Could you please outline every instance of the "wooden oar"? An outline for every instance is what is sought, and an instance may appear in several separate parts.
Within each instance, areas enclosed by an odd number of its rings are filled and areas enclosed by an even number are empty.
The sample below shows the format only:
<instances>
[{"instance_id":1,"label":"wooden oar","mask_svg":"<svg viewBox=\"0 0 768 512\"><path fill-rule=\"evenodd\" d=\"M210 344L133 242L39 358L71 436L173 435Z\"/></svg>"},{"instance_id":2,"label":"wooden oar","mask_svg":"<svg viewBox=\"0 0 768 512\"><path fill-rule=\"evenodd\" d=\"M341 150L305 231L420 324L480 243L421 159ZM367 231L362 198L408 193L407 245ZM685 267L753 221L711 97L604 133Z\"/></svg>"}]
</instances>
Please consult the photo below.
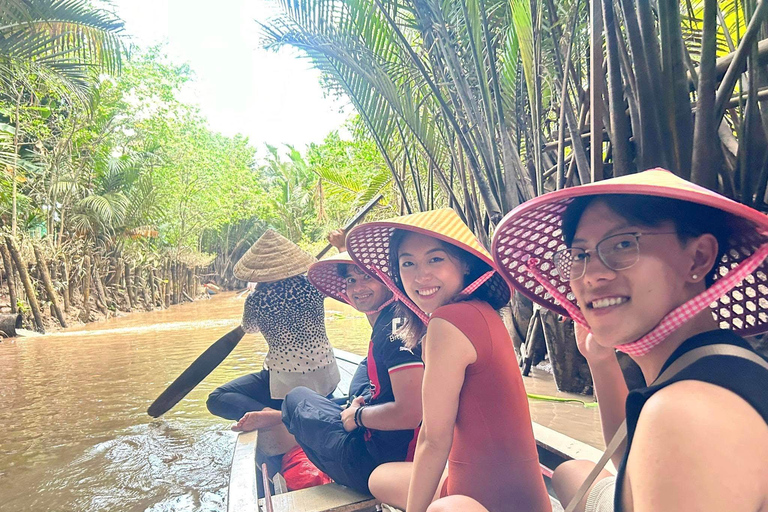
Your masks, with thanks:
<instances>
[{"instance_id":1,"label":"wooden oar","mask_svg":"<svg viewBox=\"0 0 768 512\"><path fill-rule=\"evenodd\" d=\"M226 358L242 339L245 333L242 326L238 326L215 342L188 367L150 406L147 411L150 416L157 418L172 408L192 390ZM382 198L382 194L378 194L365 205L344 227L344 231L349 230L370 211L375 204ZM318 260L332 247L329 243L317 256Z\"/></svg>"}]
</instances>

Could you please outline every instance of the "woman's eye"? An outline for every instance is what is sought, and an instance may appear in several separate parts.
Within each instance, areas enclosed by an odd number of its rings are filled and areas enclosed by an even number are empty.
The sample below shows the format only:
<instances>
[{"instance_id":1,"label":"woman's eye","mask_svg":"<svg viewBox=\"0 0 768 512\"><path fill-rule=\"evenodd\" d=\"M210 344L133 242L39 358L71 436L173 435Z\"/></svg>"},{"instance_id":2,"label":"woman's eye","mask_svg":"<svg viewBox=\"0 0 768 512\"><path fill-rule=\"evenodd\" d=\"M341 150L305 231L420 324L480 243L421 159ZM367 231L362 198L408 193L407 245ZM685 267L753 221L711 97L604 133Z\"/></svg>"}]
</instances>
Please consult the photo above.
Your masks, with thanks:
<instances>
[{"instance_id":1,"label":"woman's eye","mask_svg":"<svg viewBox=\"0 0 768 512\"><path fill-rule=\"evenodd\" d=\"M436 256L436 257L431 258L430 261L432 263L442 262L444 259L444 258Z\"/></svg>"},{"instance_id":2,"label":"woman's eye","mask_svg":"<svg viewBox=\"0 0 768 512\"><path fill-rule=\"evenodd\" d=\"M623 250L629 249L632 245L632 242L628 240L624 240L619 242L614 246L614 250L618 251Z\"/></svg>"},{"instance_id":3,"label":"woman's eye","mask_svg":"<svg viewBox=\"0 0 768 512\"><path fill-rule=\"evenodd\" d=\"M401 262L400 265L403 268L409 267L413 265L413 263L408 261L404 261L406 262Z\"/></svg>"},{"instance_id":4,"label":"woman's eye","mask_svg":"<svg viewBox=\"0 0 768 512\"><path fill-rule=\"evenodd\" d=\"M585 252L579 252L574 255L573 258L574 261L581 261L586 260L587 256L587 253Z\"/></svg>"},{"instance_id":5,"label":"woman's eye","mask_svg":"<svg viewBox=\"0 0 768 512\"><path fill-rule=\"evenodd\" d=\"M354 284L355 280L354 278L348 278L346 281L347 285L349 285Z\"/></svg>"}]
</instances>

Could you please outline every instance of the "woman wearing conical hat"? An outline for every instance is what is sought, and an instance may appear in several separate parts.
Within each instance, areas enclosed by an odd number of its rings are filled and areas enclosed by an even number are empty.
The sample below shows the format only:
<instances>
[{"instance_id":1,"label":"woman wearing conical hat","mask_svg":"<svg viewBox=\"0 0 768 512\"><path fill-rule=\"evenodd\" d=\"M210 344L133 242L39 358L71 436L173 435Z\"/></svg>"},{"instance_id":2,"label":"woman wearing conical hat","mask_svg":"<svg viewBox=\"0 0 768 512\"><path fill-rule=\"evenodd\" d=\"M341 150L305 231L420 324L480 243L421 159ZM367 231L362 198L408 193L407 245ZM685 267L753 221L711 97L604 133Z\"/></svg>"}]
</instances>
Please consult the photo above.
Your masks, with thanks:
<instances>
[{"instance_id":1,"label":"woman wearing conical hat","mask_svg":"<svg viewBox=\"0 0 768 512\"><path fill-rule=\"evenodd\" d=\"M392 335L397 319L394 314L393 294L382 282L361 270L344 251L336 255L313 264L308 271L309 281L324 294L345 303L366 314L372 329L366 365L361 364L350 386L349 396L356 396L345 410L335 402L304 387L295 388L286 395L281 411L263 411L248 414L261 417L258 422L265 428L278 428L284 426L314 464L336 482L368 494L368 477L377 466L385 462L410 460L421 417L421 384L424 365L417 351L403 350L402 341ZM355 382L361 370L366 379L364 387Z\"/></svg>"},{"instance_id":2,"label":"woman wearing conical hat","mask_svg":"<svg viewBox=\"0 0 768 512\"><path fill-rule=\"evenodd\" d=\"M595 465L580 460L563 464L555 473L553 484L564 505L575 495L581 502L575 510L655 512L702 511L768 511L768 364L739 335L755 335L768 330L768 218L761 213L658 169L546 194L519 206L498 225L493 244L494 258L511 284L520 292L544 306L573 318L577 325L577 341L592 370L606 444L626 425L629 434L612 457L618 471L615 481L604 472L594 485L584 484L585 499L578 498L577 491ZM614 350L626 352L639 365L649 386L628 392Z\"/></svg>"},{"instance_id":3,"label":"woman wearing conical hat","mask_svg":"<svg viewBox=\"0 0 768 512\"><path fill-rule=\"evenodd\" d=\"M347 239L347 249L358 265L381 279L399 299L405 323L397 332L412 348L421 342L425 368L422 396L423 421L416 448L414 461L385 464L375 470L369 480L370 489L378 499L411 512L424 512L436 498L456 494L470 495L492 511L542 512L551 510L539 465L525 391L508 332L496 310L509 301L510 293L508 286L495 270L490 256L452 209L444 209L361 225L351 231Z\"/></svg>"},{"instance_id":4,"label":"woman wearing conical hat","mask_svg":"<svg viewBox=\"0 0 768 512\"><path fill-rule=\"evenodd\" d=\"M240 429L248 427L247 413L268 408L279 410L286 393L298 386L304 386L326 396L333 392L340 380L339 374L332 348L327 337L324 321L324 295L308 282L306 272L316 259L272 229L268 229L236 264L233 274L240 280L257 283L256 289L248 296L245 303L242 326L246 333L261 332L270 347L262 371L241 377L218 388L209 395L207 406L211 413L232 420L241 420L235 428Z\"/></svg>"}]
</instances>

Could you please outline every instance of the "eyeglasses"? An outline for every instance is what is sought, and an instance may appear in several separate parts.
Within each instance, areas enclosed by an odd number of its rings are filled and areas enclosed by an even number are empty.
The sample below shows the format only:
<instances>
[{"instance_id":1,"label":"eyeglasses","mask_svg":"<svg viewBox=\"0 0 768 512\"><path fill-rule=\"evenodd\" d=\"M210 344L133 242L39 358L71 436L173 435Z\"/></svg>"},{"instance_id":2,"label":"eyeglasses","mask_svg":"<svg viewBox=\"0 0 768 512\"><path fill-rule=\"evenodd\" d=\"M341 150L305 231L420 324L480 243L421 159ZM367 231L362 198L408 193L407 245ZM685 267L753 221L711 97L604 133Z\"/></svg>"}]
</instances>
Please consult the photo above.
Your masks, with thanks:
<instances>
[{"instance_id":1,"label":"eyeglasses","mask_svg":"<svg viewBox=\"0 0 768 512\"><path fill-rule=\"evenodd\" d=\"M628 269L637 263L640 255L639 240L640 236L676 234L675 232L645 233L636 232L618 234L607 237L597 243L594 251L589 251L579 248L566 248L555 253L553 260L560 276L566 281L575 281L582 278L585 274L589 259L595 251L601 262L608 268L615 271Z\"/></svg>"}]
</instances>

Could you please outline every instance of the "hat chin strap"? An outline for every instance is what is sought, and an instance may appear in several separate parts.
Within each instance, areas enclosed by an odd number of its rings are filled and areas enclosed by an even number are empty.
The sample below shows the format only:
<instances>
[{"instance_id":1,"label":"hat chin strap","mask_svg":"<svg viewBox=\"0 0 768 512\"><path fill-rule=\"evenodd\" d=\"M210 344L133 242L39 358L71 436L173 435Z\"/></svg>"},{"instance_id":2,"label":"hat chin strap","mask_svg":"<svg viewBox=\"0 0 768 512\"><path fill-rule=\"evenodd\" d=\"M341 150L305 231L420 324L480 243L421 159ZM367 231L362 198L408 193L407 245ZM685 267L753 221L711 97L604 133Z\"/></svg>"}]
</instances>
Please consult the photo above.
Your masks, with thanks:
<instances>
[{"instance_id":1,"label":"hat chin strap","mask_svg":"<svg viewBox=\"0 0 768 512\"><path fill-rule=\"evenodd\" d=\"M763 262L768 255L768 242L758 248L754 253L704 291L673 310L663 317L657 326L638 340L616 346L617 350L624 352L631 356L641 356L645 355L667 338L670 334L737 286ZM589 329L589 326L579 308L564 296L541 272L537 267L539 263L538 258L529 258L525 266L528 272L563 306L574 321Z\"/></svg>"},{"instance_id":2,"label":"hat chin strap","mask_svg":"<svg viewBox=\"0 0 768 512\"><path fill-rule=\"evenodd\" d=\"M393 297L390 302L398 300L411 310L426 326L429 321L429 316L423 311L409 298L399 289L389 276L376 267L372 269L379 279L386 284L393 293ZM457 296L469 296L493 276L496 271L491 269L461 291Z\"/></svg>"}]
</instances>

